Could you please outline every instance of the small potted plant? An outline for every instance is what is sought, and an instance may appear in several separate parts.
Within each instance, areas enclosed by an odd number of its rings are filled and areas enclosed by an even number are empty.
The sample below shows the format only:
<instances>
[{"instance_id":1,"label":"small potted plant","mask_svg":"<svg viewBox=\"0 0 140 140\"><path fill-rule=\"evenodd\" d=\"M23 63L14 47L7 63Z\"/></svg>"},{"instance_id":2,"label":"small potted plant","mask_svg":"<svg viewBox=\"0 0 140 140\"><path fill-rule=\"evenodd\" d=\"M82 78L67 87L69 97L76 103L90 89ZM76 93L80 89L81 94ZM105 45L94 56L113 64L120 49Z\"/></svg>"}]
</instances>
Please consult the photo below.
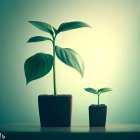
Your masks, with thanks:
<instances>
[{"instance_id":1,"label":"small potted plant","mask_svg":"<svg viewBox=\"0 0 140 140\"><path fill-rule=\"evenodd\" d=\"M63 23L60 25L58 29L55 28L51 25L47 23L38 21L29 21L30 23L39 29L48 33L49 33L50 37L38 36L31 37L28 41L29 42L30 42L50 41L52 44L53 55L40 52L30 57L25 61L24 66L25 75L27 84L32 81L40 78L48 74L53 67L53 87L54 91L53 95L39 95L38 98L38 102L40 119L41 127L70 127L71 125L71 121L72 101L72 95L57 95L56 80L56 66L55 62L56 60L56 56L60 60L65 64L77 70L81 75L83 78L84 70L84 64L82 58L73 50L69 48L62 48L56 45L55 43L57 35L61 33L62 32L66 31L83 27L90 27L89 25L85 23L80 21L76 21Z\"/></svg>"},{"instance_id":2,"label":"small potted plant","mask_svg":"<svg viewBox=\"0 0 140 140\"><path fill-rule=\"evenodd\" d=\"M102 88L98 90L97 90L93 88L85 88L85 92L86 91L90 93L95 94L98 96L98 103L97 105L95 104L90 105L89 108L89 123L90 127L105 127L106 123L107 107L105 104L100 104L100 94L103 93L108 92L113 90L110 88Z\"/></svg>"}]
</instances>

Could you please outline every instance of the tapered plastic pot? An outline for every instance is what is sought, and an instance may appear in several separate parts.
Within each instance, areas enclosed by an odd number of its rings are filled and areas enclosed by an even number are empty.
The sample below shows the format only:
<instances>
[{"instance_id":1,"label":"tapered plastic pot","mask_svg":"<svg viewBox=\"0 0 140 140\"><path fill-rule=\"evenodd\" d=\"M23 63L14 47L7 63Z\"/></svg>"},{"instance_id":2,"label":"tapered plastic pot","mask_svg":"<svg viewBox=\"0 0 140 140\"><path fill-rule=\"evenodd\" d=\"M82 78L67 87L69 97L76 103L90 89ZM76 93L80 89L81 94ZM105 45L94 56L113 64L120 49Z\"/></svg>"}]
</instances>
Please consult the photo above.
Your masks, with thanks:
<instances>
[{"instance_id":1,"label":"tapered plastic pot","mask_svg":"<svg viewBox=\"0 0 140 140\"><path fill-rule=\"evenodd\" d=\"M40 121L41 127L70 127L71 125L72 106L72 95L56 95L58 96L50 95L39 95L38 98L38 105L39 109Z\"/></svg>"},{"instance_id":2,"label":"tapered plastic pot","mask_svg":"<svg viewBox=\"0 0 140 140\"><path fill-rule=\"evenodd\" d=\"M106 123L107 110L107 106L103 104L99 105L95 105L93 104L89 106L89 126L92 127L105 127Z\"/></svg>"}]
</instances>

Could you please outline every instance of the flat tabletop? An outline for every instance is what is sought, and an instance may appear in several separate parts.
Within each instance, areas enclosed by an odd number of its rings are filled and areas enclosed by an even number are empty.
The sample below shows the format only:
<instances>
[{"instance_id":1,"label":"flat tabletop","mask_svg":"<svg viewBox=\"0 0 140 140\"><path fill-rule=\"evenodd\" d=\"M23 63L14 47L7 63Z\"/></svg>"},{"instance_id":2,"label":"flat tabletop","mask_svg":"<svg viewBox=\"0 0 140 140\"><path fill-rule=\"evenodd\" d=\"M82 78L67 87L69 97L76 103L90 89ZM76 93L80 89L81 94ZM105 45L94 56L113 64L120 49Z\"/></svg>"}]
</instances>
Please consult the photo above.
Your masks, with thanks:
<instances>
[{"instance_id":1,"label":"flat tabletop","mask_svg":"<svg viewBox=\"0 0 140 140\"><path fill-rule=\"evenodd\" d=\"M40 124L21 123L15 123L11 124L0 124L0 140L4 139L7 140L58 140L83 140L121 140L140 140L140 124L115 124L107 124L105 128L99 127L90 128L87 126L73 126L69 128L67 127L48 127L42 128L38 125Z\"/></svg>"},{"instance_id":2,"label":"flat tabletop","mask_svg":"<svg viewBox=\"0 0 140 140\"><path fill-rule=\"evenodd\" d=\"M80 132L85 133L95 133L102 132L100 133L115 132L140 132L140 124L107 124L106 127L93 127L91 128L87 126L73 126L69 128L70 127L45 127L41 128L38 124L22 123L14 123L12 124L0 124L0 132L31 132L58 132L62 133L60 132L71 133L76 133Z\"/></svg>"}]
</instances>

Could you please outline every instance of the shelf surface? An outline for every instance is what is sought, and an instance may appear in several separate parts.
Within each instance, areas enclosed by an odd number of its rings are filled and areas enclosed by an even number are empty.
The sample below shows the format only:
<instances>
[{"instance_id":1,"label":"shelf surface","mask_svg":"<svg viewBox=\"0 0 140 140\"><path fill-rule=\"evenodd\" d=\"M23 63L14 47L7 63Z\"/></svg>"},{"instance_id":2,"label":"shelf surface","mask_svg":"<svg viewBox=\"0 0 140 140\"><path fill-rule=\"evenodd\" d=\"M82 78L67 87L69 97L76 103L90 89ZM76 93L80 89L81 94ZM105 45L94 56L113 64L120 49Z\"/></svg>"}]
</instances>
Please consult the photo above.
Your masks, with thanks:
<instances>
[{"instance_id":1,"label":"shelf surface","mask_svg":"<svg viewBox=\"0 0 140 140\"><path fill-rule=\"evenodd\" d=\"M104 128L100 127L90 128L86 126L72 126L71 128L63 127L58 127L42 128L38 125L26 123L14 123L12 124L0 124L0 133L4 135L7 140L17 139L22 140L29 140L27 139L33 140L31 139L35 140L39 139L40 140L46 140L44 139L50 140L59 139L64 140L62 139L69 140L78 140L76 139L83 140L90 140L96 139L101 140L99 139L105 140L109 139L118 140L124 139L131 140L140 139L140 124L135 125L129 124L118 124L106 125L106 127Z\"/></svg>"},{"instance_id":2,"label":"shelf surface","mask_svg":"<svg viewBox=\"0 0 140 140\"><path fill-rule=\"evenodd\" d=\"M48 127L48 128L46 127L42 128L38 125L27 123L14 123L12 124L0 124L0 131L11 132L57 132L62 133L60 132L71 133L81 133L79 132L86 133L99 133L97 132L101 133L116 132L116 133L119 132L140 132L140 124L134 124L136 125L128 124L122 124L124 125L118 124L106 125L106 127L105 128L101 127L94 127L90 128L87 126L72 126L71 128L65 127Z\"/></svg>"}]
</instances>

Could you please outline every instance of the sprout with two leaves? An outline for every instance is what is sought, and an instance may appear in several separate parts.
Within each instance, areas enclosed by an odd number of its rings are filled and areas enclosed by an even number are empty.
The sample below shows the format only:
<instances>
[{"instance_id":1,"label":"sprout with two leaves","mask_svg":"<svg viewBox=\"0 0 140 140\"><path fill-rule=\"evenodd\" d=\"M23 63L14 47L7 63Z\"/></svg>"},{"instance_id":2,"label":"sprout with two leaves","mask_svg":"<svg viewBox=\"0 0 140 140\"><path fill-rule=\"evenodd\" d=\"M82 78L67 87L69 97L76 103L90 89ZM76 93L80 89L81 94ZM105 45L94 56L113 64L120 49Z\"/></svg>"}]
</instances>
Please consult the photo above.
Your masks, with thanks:
<instances>
[{"instance_id":1,"label":"sprout with two leaves","mask_svg":"<svg viewBox=\"0 0 140 140\"><path fill-rule=\"evenodd\" d=\"M98 105L100 105L100 94L103 93L108 92L113 90L110 88L102 88L98 90L97 90L93 88L85 88L85 91L95 94L98 96Z\"/></svg>"}]
</instances>

